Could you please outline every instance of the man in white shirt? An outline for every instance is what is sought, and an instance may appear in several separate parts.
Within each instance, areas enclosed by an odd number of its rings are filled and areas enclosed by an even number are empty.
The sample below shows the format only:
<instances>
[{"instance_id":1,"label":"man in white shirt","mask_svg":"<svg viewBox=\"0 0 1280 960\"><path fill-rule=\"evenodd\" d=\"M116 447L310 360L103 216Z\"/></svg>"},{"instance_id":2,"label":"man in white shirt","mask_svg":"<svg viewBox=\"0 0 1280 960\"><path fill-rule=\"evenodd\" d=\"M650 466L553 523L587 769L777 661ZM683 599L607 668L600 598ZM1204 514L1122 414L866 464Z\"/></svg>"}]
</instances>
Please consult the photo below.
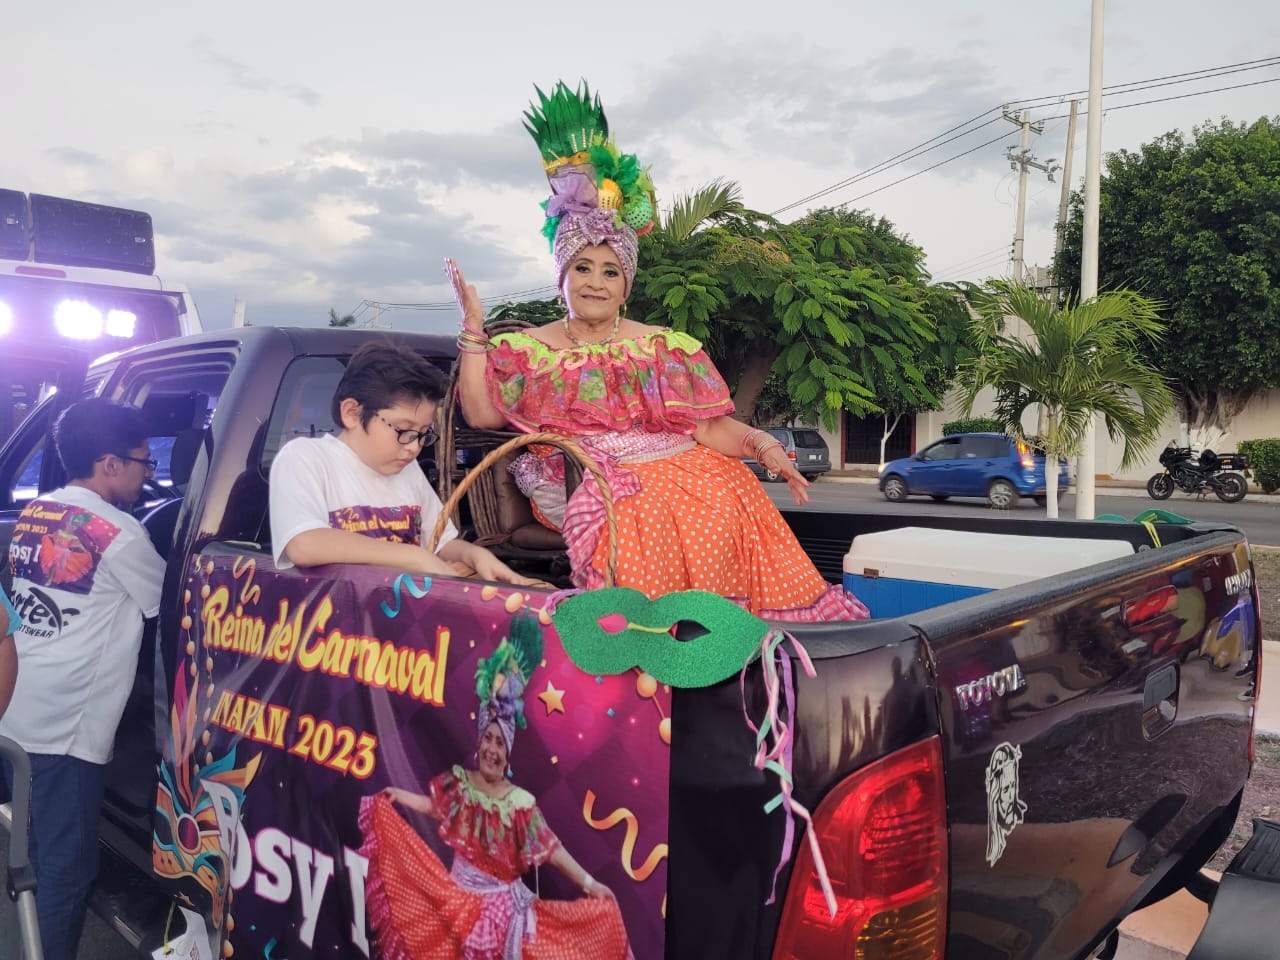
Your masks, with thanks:
<instances>
[{"instance_id":1,"label":"man in white shirt","mask_svg":"<svg viewBox=\"0 0 1280 960\"><path fill-rule=\"evenodd\" d=\"M155 471L143 419L138 409L96 398L71 404L54 425L54 441L70 482L28 504L17 520L9 550L13 605L22 621L14 630L20 671L9 708L0 721L0 733L18 742L31 755L32 781L30 856L37 877L36 907L46 960L73 960L86 914L88 893L98 869L98 822L103 792L103 774L137 666L144 619L158 615L165 565L142 526L126 509L139 498L145 479ZM4 772L12 787L12 770Z\"/></svg>"},{"instance_id":2,"label":"man in white shirt","mask_svg":"<svg viewBox=\"0 0 1280 960\"><path fill-rule=\"evenodd\" d=\"M338 435L293 439L281 449L270 468L269 511L274 559L279 567L343 563L381 565L420 575L454 575L453 562L472 567L480 579L529 584L486 549L460 539L452 523L448 523L434 554L423 547L443 508L416 458L422 449L435 441L434 415L447 387L445 377L414 350L387 341L370 341L351 355L331 403Z\"/></svg>"},{"instance_id":3,"label":"man in white shirt","mask_svg":"<svg viewBox=\"0 0 1280 960\"><path fill-rule=\"evenodd\" d=\"M18 616L4 590L0 586L0 718L4 715L11 697L16 681L18 666L15 641L13 635L21 624L21 620Z\"/></svg>"}]
</instances>

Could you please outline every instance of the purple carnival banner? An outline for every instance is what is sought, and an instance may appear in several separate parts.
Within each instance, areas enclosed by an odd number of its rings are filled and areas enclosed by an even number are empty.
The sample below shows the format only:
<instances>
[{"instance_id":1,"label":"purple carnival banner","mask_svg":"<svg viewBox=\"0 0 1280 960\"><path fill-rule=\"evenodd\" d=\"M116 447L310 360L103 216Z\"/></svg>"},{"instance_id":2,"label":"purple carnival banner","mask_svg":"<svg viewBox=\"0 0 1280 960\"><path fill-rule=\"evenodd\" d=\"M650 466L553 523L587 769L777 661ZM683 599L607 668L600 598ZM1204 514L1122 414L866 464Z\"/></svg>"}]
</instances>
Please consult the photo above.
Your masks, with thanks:
<instances>
[{"instance_id":1,"label":"purple carnival banner","mask_svg":"<svg viewBox=\"0 0 1280 960\"><path fill-rule=\"evenodd\" d=\"M188 572L172 692L156 804L153 867L189 904L209 943L189 955L220 957L456 957L466 950L501 957L663 956L671 691L639 667L607 677L585 673L569 661L546 608L547 593L451 578L415 578L376 568L340 567L278 571L265 558L215 550L197 557Z\"/></svg>"}]
</instances>

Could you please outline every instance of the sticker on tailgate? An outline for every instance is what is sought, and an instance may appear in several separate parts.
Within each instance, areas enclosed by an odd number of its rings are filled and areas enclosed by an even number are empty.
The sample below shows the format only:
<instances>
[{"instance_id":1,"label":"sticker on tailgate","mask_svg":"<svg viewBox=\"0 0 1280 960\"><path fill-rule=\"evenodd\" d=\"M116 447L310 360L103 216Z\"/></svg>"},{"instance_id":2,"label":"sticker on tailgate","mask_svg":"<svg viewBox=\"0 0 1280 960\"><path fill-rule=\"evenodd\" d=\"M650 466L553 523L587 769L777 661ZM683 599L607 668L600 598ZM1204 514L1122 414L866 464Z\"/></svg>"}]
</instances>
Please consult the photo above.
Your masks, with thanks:
<instances>
[{"instance_id":1,"label":"sticker on tailgate","mask_svg":"<svg viewBox=\"0 0 1280 960\"><path fill-rule=\"evenodd\" d=\"M1006 849L1008 838L1015 828L1024 821L1026 805L1019 797L1019 767L1021 755L1021 748L1005 741L995 748L987 765L985 776L988 816L988 840L986 856L989 865L994 866Z\"/></svg>"}]
</instances>

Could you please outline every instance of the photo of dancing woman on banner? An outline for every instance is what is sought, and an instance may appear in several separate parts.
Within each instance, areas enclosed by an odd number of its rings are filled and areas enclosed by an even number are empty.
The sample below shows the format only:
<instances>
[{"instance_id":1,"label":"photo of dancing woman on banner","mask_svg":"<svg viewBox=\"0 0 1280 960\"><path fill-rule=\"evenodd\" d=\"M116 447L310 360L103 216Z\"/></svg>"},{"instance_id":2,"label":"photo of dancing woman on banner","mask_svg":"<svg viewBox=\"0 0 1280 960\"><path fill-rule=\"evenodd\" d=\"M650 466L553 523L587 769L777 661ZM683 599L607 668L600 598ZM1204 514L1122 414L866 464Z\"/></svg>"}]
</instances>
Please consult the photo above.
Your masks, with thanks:
<instances>
[{"instance_id":1,"label":"photo of dancing woman on banner","mask_svg":"<svg viewBox=\"0 0 1280 960\"><path fill-rule=\"evenodd\" d=\"M542 659L542 637L535 618L513 620L509 637L477 665L478 735L474 769L456 765L431 779L423 794L393 786L361 802L360 823L369 867L366 890L370 926L383 960L575 960L623 960L632 954L613 891L592 877L563 847L530 793L510 781L508 764L517 727L525 728L523 696L530 674ZM556 868L586 895L576 900L543 900L521 880L523 875L546 863ZM399 805L436 820L439 838L453 853L448 868L395 806Z\"/></svg>"}]
</instances>

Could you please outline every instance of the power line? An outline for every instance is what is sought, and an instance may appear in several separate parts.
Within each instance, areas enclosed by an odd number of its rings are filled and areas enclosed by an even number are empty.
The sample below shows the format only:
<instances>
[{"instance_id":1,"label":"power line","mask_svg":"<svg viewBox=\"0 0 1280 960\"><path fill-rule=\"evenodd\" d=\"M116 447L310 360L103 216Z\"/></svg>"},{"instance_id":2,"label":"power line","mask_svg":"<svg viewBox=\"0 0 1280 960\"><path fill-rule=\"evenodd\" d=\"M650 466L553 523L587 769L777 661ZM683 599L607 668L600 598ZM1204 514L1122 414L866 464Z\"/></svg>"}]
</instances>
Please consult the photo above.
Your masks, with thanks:
<instances>
[{"instance_id":1,"label":"power line","mask_svg":"<svg viewBox=\"0 0 1280 960\"><path fill-rule=\"evenodd\" d=\"M1247 83L1231 85L1212 89L1130 103L1107 107L1103 109L1103 114L1133 107L1148 105L1183 99L1220 92L1251 87L1271 83L1280 82L1280 76L1268 79ZM1059 117L1047 117L1042 120L1056 119Z\"/></svg>"},{"instance_id":2,"label":"power line","mask_svg":"<svg viewBox=\"0 0 1280 960\"><path fill-rule=\"evenodd\" d=\"M426 311L457 310L457 303L454 299L430 302L387 302L366 299L362 301L360 308L409 310L414 311ZM542 295L554 294L558 288L553 283L538 287L515 291L500 296L482 297L480 302L492 304L519 299L535 299Z\"/></svg>"},{"instance_id":3,"label":"power line","mask_svg":"<svg viewBox=\"0 0 1280 960\"><path fill-rule=\"evenodd\" d=\"M994 117L976 126L971 125L988 114L1008 107L1032 105L1042 101L1057 102L1077 96L1088 91L1075 91L1052 96L1020 100L994 107L919 144L843 180L783 206L772 212L774 216L819 198L924 154L977 131L999 119ZM1280 65L1280 56L1260 60L1246 61L1177 74L1106 86L1103 93L1110 91L1110 95L1119 95L1215 77ZM1165 99L1178 99L1272 82L1270 79L1254 83L1228 86ZM1065 114L1041 119L1047 120L1062 119ZM871 195L869 192L846 203ZM1158 103L1164 100L1156 99L1143 103ZM953 137L948 135L962 130Z\"/></svg>"},{"instance_id":4,"label":"power line","mask_svg":"<svg viewBox=\"0 0 1280 960\"><path fill-rule=\"evenodd\" d=\"M845 203L851 203L873 195L891 187L902 183L989 146L1016 134L1011 132L1002 134L983 143L910 174L845 201Z\"/></svg>"},{"instance_id":5,"label":"power line","mask_svg":"<svg viewBox=\"0 0 1280 960\"><path fill-rule=\"evenodd\" d=\"M1193 71L1104 86L1103 92L1124 93L1204 79L1280 65L1280 56L1250 61L1245 61ZM1064 101L1088 94L1088 89L1066 93L1015 101L1007 105L1011 108L1033 107L1039 104ZM1121 90L1125 87L1135 87L1133 91Z\"/></svg>"},{"instance_id":6,"label":"power line","mask_svg":"<svg viewBox=\"0 0 1280 960\"><path fill-rule=\"evenodd\" d=\"M998 121L1000 117L994 117L971 129L965 130L953 137L942 140L948 134L967 126L989 113L999 111L1000 107L995 107L924 142L838 183L772 211L770 215L775 216L788 210L869 177L883 170L900 164L983 128ZM932 143L936 140L941 142Z\"/></svg>"},{"instance_id":7,"label":"power line","mask_svg":"<svg viewBox=\"0 0 1280 960\"><path fill-rule=\"evenodd\" d=\"M950 264L946 267L939 270L938 273L951 273L961 269L967 269L971 263L988 259L998 253L1007 258L1009 248L1008 244L1001 244L1000 246L992 248L985 252L974 255L961 261Z\"/></svg>"},{"instance_id":8,"label":"power line","mask_svg":"<svg viewBox=\"0 0 1280 960\"><path fill-rule=\"evenodd\" d=\"M1002 118L996 115L974 126L978 121L1005 108L1020 107L1059 102L1088 93L1084 90L1008 102L991 108L860 172L773 211L771 215L775 216L886 171L978 131ZM1280 55L1106 86L1102 89L1105 95L1116 96L1280 65ZM976 152L1012 135L1004 134L848 200L844 204L854 203ZM1149 105L1256 86L1280 81L1279 77L1106 107L1103 113L1134 107ZM419 303L394 303L364 300L357 309L356 316L366 309L401 309L423 311L454 310L457 306L453 300ZM553 284L481 299L482 303L493 304L552 294L557 289ZM1067 114L1042 117L1041 121L1065 119Z\"/></svg>"},{"instance_id":9,"label":"power line","mask_svg":"<svg viewBox=\"0 0 1280 960\"><path fill-rule=\"evenodd\" d=\"M1001 264L1006 264L1011 260L1010 255L1006 250L982 258L978 258L970 262L939 270L932 275L937 278L955 277L982 271L989 269Z\"/></svg>"}]
</instances>

